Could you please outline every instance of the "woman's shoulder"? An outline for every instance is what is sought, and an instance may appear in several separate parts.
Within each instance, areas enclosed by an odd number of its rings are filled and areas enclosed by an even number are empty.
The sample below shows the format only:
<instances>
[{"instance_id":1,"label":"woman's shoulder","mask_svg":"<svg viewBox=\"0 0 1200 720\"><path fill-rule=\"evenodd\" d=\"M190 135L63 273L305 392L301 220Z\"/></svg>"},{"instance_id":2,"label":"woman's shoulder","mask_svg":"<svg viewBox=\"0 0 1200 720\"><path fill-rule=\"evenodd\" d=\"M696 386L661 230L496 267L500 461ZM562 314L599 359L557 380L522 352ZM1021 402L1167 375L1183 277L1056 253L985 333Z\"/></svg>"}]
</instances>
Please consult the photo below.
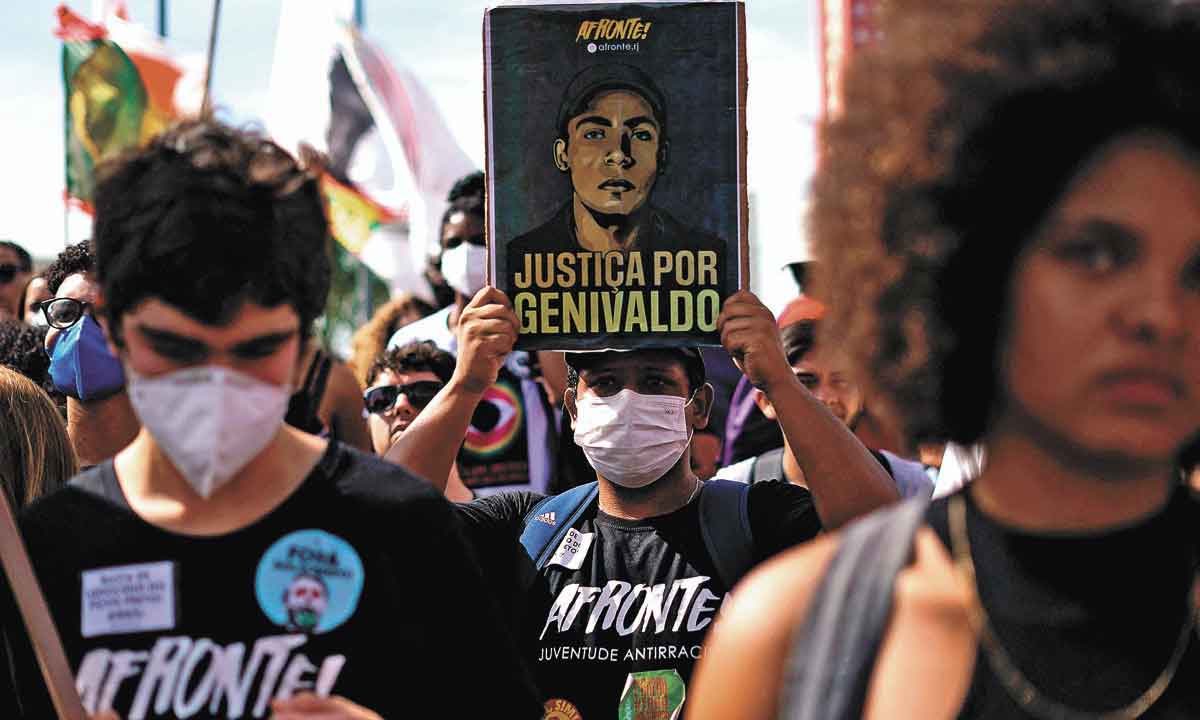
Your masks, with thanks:
<instances>
[{"instance_id":1,"label":"woman's shoulder","mask_svg":"<svg viewBox=\"0 0 1200 720\"><path fill-rule=\"evenodd\" d=\"M825 578L847 535L844 529L788 550L759 566L736 587L710 637L694 685L695 711L689 718L718 718L732 714L746 718L772 718L777 715L785 670ZM867 700L867 710L881 698L895 698L890 660L905 655L908 663L940 665L939 654L960 657L973 651L968 611L972 597L970 587L956 569L936 531L923 524L912 539L912 561L900 570L893 583L891 620L882 632L878 661ZM940 649L915 653L929 661L914 657L914 642L926 637L925 647ZM898 675L911 683L913 675L905 670ZM755 663L743 662L746 657L755 657ZM904 694L921 691L915 686Z\"/></svg>"}]
</instances>

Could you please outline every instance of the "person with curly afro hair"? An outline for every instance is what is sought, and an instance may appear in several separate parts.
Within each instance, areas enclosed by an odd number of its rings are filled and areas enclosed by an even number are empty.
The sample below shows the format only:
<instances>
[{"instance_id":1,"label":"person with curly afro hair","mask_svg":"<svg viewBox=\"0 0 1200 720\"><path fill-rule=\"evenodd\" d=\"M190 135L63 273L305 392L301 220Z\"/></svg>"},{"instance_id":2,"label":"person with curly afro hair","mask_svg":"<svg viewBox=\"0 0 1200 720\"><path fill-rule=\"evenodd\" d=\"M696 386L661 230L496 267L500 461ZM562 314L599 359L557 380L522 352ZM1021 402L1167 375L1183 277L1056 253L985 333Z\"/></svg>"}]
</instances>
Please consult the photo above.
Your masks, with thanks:
<instances>
[{"instance_id":1,"label":"person with curly afro hair","mask_svg":"<svg viewBox=\"0 0 1200 720\"><path fill-rule=\"evenodd\" d=\"M1200 716L1200 644L1195 630L1200 502L1180 483L1179 466L1200 431L1200 29L1196 4L1156 0L897 0L885 6L881 44L856 57L847 77L845 112L825 128L823 163L814 187L813 230L840 343L854 352L859 373L914 438L984 444L989 459L972 485L930 504L910 500L779 558L746 580L717 626L689 696L690 718L1176 718Z\"/></svg>"}]
</instances>

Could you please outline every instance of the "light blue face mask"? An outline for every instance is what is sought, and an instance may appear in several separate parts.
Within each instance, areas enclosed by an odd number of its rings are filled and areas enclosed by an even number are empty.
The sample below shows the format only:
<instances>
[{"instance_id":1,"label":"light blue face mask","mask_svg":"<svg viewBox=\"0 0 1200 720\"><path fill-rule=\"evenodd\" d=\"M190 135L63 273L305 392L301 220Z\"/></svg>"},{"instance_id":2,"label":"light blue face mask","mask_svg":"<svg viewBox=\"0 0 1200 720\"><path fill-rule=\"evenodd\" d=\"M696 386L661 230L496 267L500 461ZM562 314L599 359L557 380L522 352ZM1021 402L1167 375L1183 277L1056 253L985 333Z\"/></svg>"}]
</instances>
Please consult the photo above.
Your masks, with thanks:
<instances>
[{"instance_id":1,"label":"light blue face mask","mask_svg":"<svg viewBox=\"0 0 1200 720\"><path fill-rule=\"evenodd\" d=\"M84 314L80 321L60 334L51 353L49 373L55 389L71 397L84 401L99 400L115 394L125 387L125 375L120 361L109 351L102 328L90 315Z\"/></svg>"}]
</instances>

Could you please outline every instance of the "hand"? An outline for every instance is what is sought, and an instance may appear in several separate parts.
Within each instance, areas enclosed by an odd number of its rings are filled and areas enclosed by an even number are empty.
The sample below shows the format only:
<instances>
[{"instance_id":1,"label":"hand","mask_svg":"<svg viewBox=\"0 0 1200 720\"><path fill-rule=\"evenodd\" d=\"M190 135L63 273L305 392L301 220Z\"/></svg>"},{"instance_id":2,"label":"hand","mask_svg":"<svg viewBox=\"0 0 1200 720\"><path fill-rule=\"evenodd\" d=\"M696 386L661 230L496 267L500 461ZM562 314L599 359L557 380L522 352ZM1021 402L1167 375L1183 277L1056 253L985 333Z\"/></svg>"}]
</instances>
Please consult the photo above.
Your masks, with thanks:
<instances>
[{"instance_id":1,"label":"hand","mask_svg":"<svg viewBox=\"0 0 1200 720\"><path fill-rule=\"evenodd\" d=\"M370 710L339 696L319 697L312 693L301 693L289 699L272 701L272 720L383 720L381 716Z\"/></svg>"},{"instance_id":2,"label":"hand","mask_svg":"<svg viewBox=\"0 0 1200 720\"><path fill-rule=\"evenodd\" d=\"M747 377L754 386L766 392L780 383L791 381L794 377L783 350L775 317L753 294L747 291L740 291L726 299L717 323L722 343L738 367Z\"/></svg>"},{"instance_id":3,"label":"hand","mask_svg":"<svg viewBox=\"0 0 1200 720\"><path fill-rule=\"evenodd\" d=\"M120 716L112 710L99 712L90 716L90 720L121 720Z\"/></svg>"},{"instance_id":4,"label":"hand","mask_svg":"<svg viewBox=\"0 0 1200 720\"><path fill-rule=\"evenodd\" d=\"M506 295L490 285L480 290L461 312L457 323L458 355L453 379L469 392L481 393L496 382L500 368L516 342L519 324Z\"/></svg>"}]
</instances>

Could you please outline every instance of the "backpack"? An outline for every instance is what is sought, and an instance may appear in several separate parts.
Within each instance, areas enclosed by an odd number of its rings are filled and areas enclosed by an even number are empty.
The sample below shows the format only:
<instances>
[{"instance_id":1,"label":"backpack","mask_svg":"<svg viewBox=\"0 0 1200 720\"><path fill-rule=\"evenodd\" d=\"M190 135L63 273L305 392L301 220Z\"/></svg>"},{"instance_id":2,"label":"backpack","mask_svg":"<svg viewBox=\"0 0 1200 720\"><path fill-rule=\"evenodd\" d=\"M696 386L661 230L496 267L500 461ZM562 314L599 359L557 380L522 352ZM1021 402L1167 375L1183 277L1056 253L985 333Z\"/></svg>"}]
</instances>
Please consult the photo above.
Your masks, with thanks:
<instances>
[{"instance_id":1,"label":"backpack","mask_svg":"<svg viewBox=\"0 0 1200 720\"><path fill-rule=\"evenodd\" d=\"M710 480L703 483L699 494L701 534L721 580L730 589L754 564L754 546L748 511L749 484L723 480ZM598 482L593 481L557 495L547 497L538 502L524 518L520 542L533 566L533 572L527 574L527 582L531 582L550 560L567 533L598 496Z\"/></svg>"}]
</instances>

